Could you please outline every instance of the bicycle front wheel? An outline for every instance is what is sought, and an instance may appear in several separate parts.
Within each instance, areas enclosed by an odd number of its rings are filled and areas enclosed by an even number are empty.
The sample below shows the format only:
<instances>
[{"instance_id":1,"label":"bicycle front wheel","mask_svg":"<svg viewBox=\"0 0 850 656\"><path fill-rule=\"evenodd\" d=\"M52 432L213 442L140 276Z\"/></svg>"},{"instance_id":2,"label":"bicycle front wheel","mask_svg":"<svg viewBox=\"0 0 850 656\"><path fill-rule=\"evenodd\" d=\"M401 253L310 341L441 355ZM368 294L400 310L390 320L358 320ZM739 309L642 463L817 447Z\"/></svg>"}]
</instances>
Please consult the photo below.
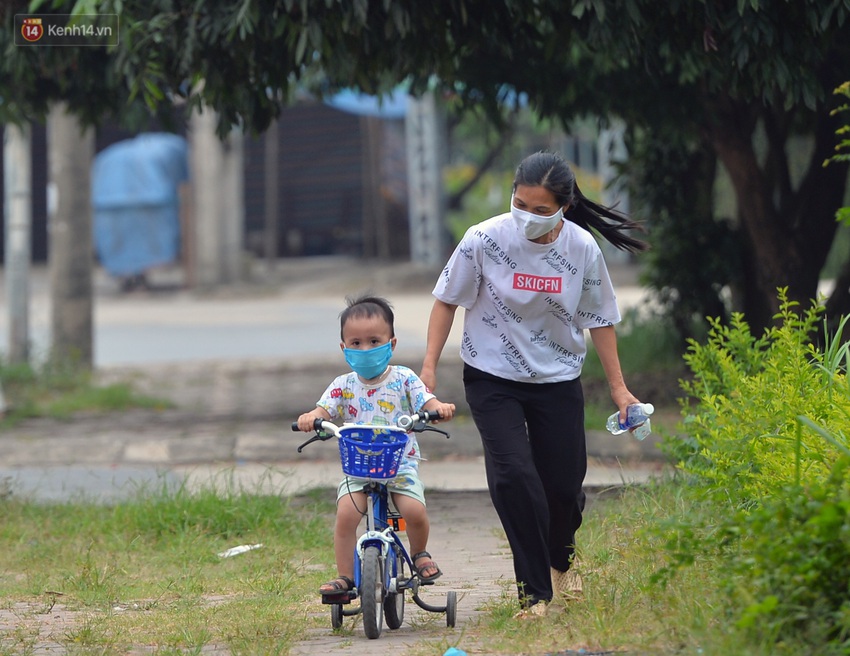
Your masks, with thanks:
<instances>
[{"instance_id":1,"label":"bicycle front wheel","mask_svg":"<svg viewBox=\"0 0 850 656\"><path fill-rule=\"evenodd\" d=\"M380 638L383 622L383 604L385 593L383 565L383 560L381 556L381 550L376 546L370 546L365 549L361 565L361 588L360 593L362 614L365 633L368 638L375 639Z\"/></svg>"}]
</instances>

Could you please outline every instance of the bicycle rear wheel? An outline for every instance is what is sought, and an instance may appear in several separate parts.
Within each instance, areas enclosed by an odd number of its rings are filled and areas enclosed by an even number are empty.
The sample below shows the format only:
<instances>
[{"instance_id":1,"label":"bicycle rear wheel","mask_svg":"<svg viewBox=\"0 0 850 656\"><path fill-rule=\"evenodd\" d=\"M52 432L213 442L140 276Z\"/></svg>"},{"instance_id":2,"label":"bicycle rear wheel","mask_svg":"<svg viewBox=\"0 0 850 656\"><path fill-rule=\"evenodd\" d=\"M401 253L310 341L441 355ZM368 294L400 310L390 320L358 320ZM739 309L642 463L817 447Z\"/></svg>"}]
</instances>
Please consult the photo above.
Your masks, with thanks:
<instances>
[{"instance_id":1,"label":"bicycle rear wheel","mask_svg":"<svg viewBox=\"0 0 850 656\"><path fill-rule=\"evenodd\" d=\"M376 639L380 637L383 623L383 607L385 592L383 566L380 549L376 546L370 546L365 549L361 565L361 584L360 597L364 628L367 638Z\"/></svg>"},{"instance_id":2,"label":"bicycle rear wheel","mask_svg":"<svg viewBox=\"0 0 850 656\"><path fill-rule=\"evenodd\" d=\"M399 628L403 625L405 599L403 590L395 593L388 593L385 598L383 607L387 625L387 627L394 630Z\"/></svg>"},{"instance_id":3,"label":"bicycle rear wheel","mask_svg":"<svg viewBox=\"0 0 850 656\"><path fill-rule=\"evenodd\" d=\"M457 612L457 595L455 591L450 591L447 593L446 606L446 621L447 627L452 628L456 626Z\"/></svg>"},{"instance_id":4,"label":"bicycle rear wheel","mask_svg":"<svg viewBox=\"0 0 850 656\"><path fill-rule=\"evenodd\" d=\"M387 592L383 606L387 627L393 630L400 628L403 622L404 616L405 595L403 588L394 592ZM394 544L393 549L395 561L398 566L396 577L397 582L404 578L404 568L405 562L400 553L400 548Z\"/></svg>"},{"instance_id":5,"label":"bicycle rear wheel","mask_svg":"<svg viewBox=\"0 0 850 656\"><path fill-rule=\"evenodd\" d=\"M343 608L341 604L331 604L331 621L333 629L338 629L342 627L343 623Z\"/></svg>"}]
</instances>

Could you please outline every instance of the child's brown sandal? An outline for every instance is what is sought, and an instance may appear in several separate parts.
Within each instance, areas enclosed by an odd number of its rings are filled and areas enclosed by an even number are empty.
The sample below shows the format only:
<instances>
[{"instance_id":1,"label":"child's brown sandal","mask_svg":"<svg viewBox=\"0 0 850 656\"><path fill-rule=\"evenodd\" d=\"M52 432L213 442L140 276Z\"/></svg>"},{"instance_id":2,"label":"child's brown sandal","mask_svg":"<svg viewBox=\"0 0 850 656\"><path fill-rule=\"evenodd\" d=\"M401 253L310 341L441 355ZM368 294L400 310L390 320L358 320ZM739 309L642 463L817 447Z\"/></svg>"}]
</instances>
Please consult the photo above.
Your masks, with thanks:
<instances>
[{"instance_id":1,"label":"child's brown sandal","mask_svg":"<svg viewBox=\"0 0 850 656\"><path fill-rule=\"evenodd\" d=\"M438 565L431 559L431 555L426 551L422 551L412 556L412 560L414 564L414 568L421 584L428 584L433 582L443 574ZM424 576L422 572L428 569L437 569L436 573L429 576ZM427 558L428 560L420 566L416 566L416 561L421 558Z\"/></svg>"},{"instance_id":2,"label":"child's brown sandal","mask_svg":"<svg viewBox=\"0 0 850 656\"><path fill-rule=\"evenodd\" d=\"M322 596L334 596L346 594L353 590L355 586L354 582L348 577L340 574L338 577L324 584L320 587L319 592Z\"/></svg>"}]
</instances>

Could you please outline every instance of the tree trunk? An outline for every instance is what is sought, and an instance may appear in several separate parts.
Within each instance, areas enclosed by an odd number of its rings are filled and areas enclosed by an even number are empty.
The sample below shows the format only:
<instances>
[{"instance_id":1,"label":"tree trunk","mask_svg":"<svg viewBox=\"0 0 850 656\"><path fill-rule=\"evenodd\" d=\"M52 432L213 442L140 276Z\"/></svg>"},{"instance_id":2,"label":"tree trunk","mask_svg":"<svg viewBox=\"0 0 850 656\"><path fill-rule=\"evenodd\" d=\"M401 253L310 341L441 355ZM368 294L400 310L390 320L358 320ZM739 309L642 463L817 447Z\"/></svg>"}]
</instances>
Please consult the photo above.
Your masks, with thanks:
<instances>
[{"instance_id":1,"label":"tree trunk","mask_svg":"<svg viewBox=\"0 0 850 656\"><path fill-rule=\"evenodd\" d=\"M784 274L794 267L795 254L785 252L788 248L775 239L771 222L774 218L772 209L764 194L760 180L760 173L755 161L755 155L747 142L734 139L725 139L715 136L712 141L719 158L728 171L733 183L738 209L738 218L745 233L747 246L743 249L753 254L749 257L745 254L741 298L744 304L743 311L751 327L758 328L766 326L777 309L776 286L789 283Z\"/></svg>"},{"instance_id":2,"label":"tree trunk","mask_svg":"<svg viewBox=\"0 0 850 656\"><path fill-rule=\"evenodd\" d=\"M32 203L31 182L32 178L31 163L31 131L29 125L20 128L11 124L6 126L4 134L5 244L6 290L9 329L7 358L10 363L26 363L29 359L29 275L31 255L31 211ZM0 403L0 413L4 409Z\"/></svg>"},{"instance_id":3,"label":"tree trunk","mask_svg":"<svg viewBox=\"0 0 850 656\"><path fill-rule=\"evenodd\" d=\"M91 368L93 364L93 293L92 276L94 253L92 233L91 166L94 154L94 130L82 128L77 118L68 114L66 103L57 103L51 108L48 120L48 152L49 168L48 213L49 222L48 245L52 308L52 357L60 362Z\"/></svg>"},{"instance_id":4,"label":"tree trunk","mask_svg":"<svg viewBox=\"0 0 850 656\"><path fill-rule=\"evenodd\" d=\"M817 296L819 277L836 230L834 214L843 196L846 180L846 169L829 171L821 166L829 147L831 122L822 119L815 132L813 151L806 174L796 190L788 189L787 175L766 175L766 167L774 171L788 171L786 135L767 134L779 142L770 144L767 166L761 164L755 150L753 137L758 118L747 106L726 100L719 103L714 113L715 121L709 130L710 140L717 155L728 171L733 184L741 225L746 234L751 256L744 262L745 270L743 295L746 320L755 331L768 326L779 308L777 288L787 287L789 299L806 309Z\"/></svg>"}]
</instances>

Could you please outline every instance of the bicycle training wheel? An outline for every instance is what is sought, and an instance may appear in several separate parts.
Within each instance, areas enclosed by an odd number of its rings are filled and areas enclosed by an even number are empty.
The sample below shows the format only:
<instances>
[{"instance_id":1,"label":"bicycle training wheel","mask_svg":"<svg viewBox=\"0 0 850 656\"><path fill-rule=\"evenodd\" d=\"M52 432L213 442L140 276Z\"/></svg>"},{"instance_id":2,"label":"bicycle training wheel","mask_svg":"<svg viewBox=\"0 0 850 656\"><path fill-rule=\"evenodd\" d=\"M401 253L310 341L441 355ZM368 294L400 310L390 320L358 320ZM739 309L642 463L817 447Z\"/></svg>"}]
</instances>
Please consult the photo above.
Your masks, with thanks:
<instances>
[{"instance_id":1,"label":"bicycle training wheel","mask_svg":"<svg viewBox=\"0 0 850 656\"><path fill-rule=\"evenodd\" d=\"M387 592L383 605L384 614L388 628L394 630L400 628L403 622L404 616L404 606L405 602L404 589L393 592ZM403 558L399 556L398 547L394 546L396 561L399 565L397 575L397 580L404 578L404 562Z\"/></svg>"},{"instance_id":2,"label":"bicycle training wheel","mask_svg":"<svg viewBox=\"0 0 850 656\"><path fill-rule=\"evenodd\" d=\"M331 623L333 629L338 629L342 627L343 623L343 608L342 604L331 604Z\"/></svg>"},{"instance_id":3,"label":"bicycle training wheel","mask_svg":"<svg viewBox=\"0 0 850 656\"><path fill-rule=\"evenodd\" d=\"M457 606L457 595L455 591L450 591L447 593L446 604L446 621L447 627L452 628L456 626Z\"/></svg>"},{"instance_id":4,"label":"bicycle training wheel","mask_svg":"<svg viewBox=\"0 0 850 656\"><path fill-rule=\"evenodd\" d=\"M365 635L372 640L380 637L383 623L383 614L382 609L385 590L384 584L383 565L380 549L376 546L369 546L365 550L362 560L360 597Z\"/></svg>"}]
</instances>

